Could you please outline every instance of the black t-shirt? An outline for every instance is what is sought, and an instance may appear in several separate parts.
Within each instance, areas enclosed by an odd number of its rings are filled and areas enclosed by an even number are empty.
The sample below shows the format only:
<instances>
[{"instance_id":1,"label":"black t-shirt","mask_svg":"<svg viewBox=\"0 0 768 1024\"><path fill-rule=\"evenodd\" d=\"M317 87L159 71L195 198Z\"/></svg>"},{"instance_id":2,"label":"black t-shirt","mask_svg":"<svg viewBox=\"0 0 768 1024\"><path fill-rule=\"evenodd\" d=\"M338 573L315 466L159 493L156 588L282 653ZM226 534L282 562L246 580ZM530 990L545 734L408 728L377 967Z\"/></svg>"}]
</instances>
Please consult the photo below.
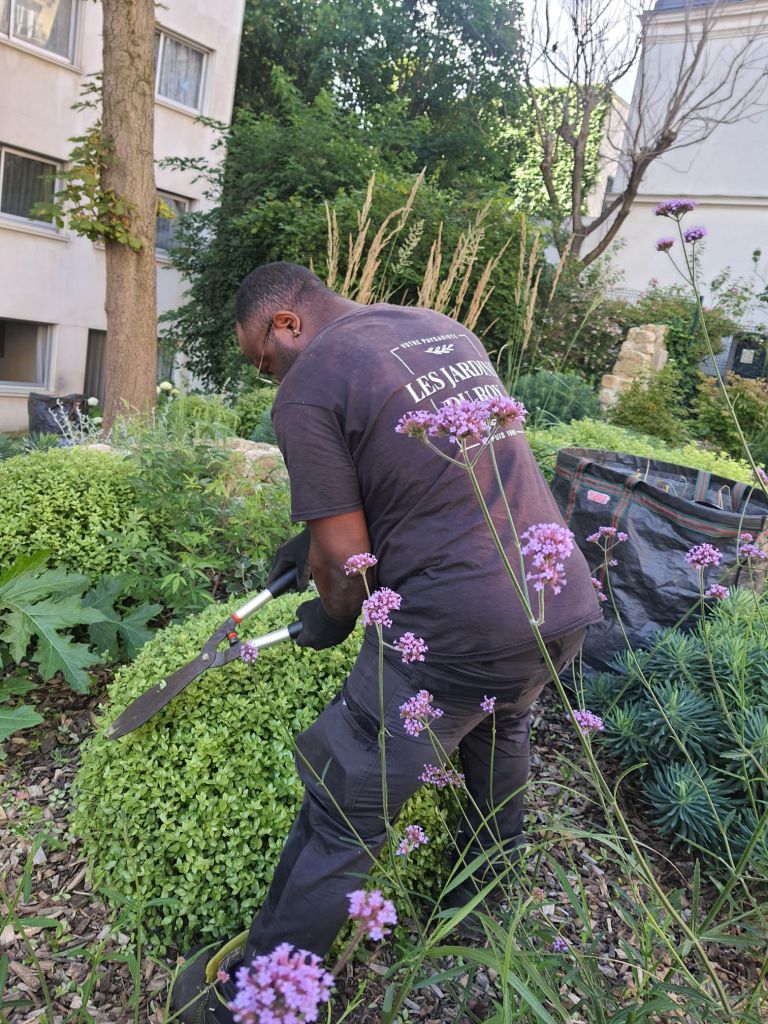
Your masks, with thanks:
<instances>
[{"instance_id":1,"label":"black t-shirt","mask_svg":"<svg viewBox=\"0 0 768 1024\"><path fill-rule=\"evenodd\" d=\"M479 399L506 393L479 339L456 321L430 310L379 304L345 315L326 325L299 356L279 386L273 412L274 429L290 475L293 521L307 521L364 509L373 553L378 559L375 584L392 588L403 596L401 610L392 614L393 627L383 632L389 643L408 630L427 641L430 662L505 655L535 644L531 627L496 550L467 472L447 462L422 441L395 432L399 419L410 410L438 408L447 398ZM518 537L532 524L563 521L522 433L510 429L495 436L494 450ZM559 595L546 591L543 636L552 637L596 621L601 615L586 563L576 547L566 563L567 584ZM475 465L482 489L512 565L519 571L519 560L489 454L486 450ZM457 455L446 437L437 442L445 452Z\"/></svg>"}]
</instances>

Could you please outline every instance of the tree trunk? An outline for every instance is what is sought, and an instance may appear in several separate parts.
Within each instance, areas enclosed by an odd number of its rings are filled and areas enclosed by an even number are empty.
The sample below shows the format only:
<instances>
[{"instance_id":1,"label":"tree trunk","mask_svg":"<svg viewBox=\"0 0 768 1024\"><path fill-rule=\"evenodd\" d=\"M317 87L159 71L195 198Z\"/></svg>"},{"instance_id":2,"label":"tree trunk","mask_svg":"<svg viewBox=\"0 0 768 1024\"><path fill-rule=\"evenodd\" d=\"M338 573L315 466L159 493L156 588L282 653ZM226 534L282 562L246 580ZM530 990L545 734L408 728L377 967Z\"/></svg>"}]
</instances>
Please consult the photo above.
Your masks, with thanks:
<instances>
[{"instance_id":1,"label":"tree trunk","mask_svg":"<svg viewBox=\"0 0 768 1024\"><path fill-rule=\"evenodd\" d=\"M101 185L124 203L127 229L131 237L131 245L111 238L106 239L106 302L107 336L105 377L105 427L109 427L118 414L150 411L156 398L157 312L155 241L157 201L154 173L154 60L155 0L103 0L103 109L102 136L108 155Z\"/></svg>"}]
</instances>

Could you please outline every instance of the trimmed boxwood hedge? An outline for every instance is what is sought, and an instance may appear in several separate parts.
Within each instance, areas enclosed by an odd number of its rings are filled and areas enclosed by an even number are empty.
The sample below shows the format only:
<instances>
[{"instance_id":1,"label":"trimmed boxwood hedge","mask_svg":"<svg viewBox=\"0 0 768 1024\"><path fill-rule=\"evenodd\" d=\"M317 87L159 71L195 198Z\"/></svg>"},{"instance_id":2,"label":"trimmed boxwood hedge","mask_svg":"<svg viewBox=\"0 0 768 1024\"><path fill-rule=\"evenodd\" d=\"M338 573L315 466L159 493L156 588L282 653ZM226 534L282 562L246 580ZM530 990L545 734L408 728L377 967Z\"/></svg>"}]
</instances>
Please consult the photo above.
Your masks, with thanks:
<instances>
[{"instance_id":1,"label":"trimmed boxwood hedge","mask_svg":"<svg viewBox=\"0 0 768 1024\"><path fill-rule=\"evenodd\" d=\"M124 527L127 511L136 506L136 495L129 478L131 470L126 459L84 447L73 449L50 449L17 456L0 462L0 491L4 512L0 519L0 568L14 560L16 556L49 549L56 565L87 574L95 580L105 573L120 573L128 567L130 552L128 546L109 544L106 534L110 531L120 532Z\"/></svg>"},{"instance_id":2,"label":"trimmed boxwood hedge","mask_svg":"<svg viewBox=\"0 0 768 1024\"><path fill-rule=\"evenodd\" d=\"M105 726L143 691L199 653L202 645L227 612L220 604L163 631L143 647L135 662L119 671L109 689L109 699L93 739L85 745L76 785L72 829L83 839L93 883L109 899L110 890L134 898L136 877L144 901L173 900L175 904L147 906L143 918L152 945L159 951L234 934L246 927L261 903L300 800L302 788L293 764L292 739L310 724L345 679L359 649L359 631L338 647L316 653L285 642L263 652L253 666L237 661L197 679L146 725L116 742L104 739ZM432 891L446 864L450 832L437 792L422 790L404 810L403 822L421 824L430 837L429 845L414 853L402 867L402 883L419 892ZM257 635L290 621L300 597L291 594L270 604L248 623L243 635ZM444 795L445 807L450 808L451 795Z\"/></svg>"}]
</instances>

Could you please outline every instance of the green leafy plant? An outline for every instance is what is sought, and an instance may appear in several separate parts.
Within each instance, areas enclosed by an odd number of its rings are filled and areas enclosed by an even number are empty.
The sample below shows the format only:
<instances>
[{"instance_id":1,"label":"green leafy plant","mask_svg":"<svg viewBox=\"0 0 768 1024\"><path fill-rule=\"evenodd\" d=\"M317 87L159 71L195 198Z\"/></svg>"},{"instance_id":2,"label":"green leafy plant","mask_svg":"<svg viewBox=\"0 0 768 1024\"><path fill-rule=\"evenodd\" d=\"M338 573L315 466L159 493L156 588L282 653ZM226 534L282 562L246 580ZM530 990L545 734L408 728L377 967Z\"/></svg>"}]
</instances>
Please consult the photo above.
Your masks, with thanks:
<instances>
[{"instance_id":1,"label":"green leafy plant","mask_svg":"<svg viewBox=\"0 0 768 1024\"><path fill-rule=\"evenodd\" d=\"M553 477L558 449L565 447L578 447L613 450L710 471L729 479L748 482L754 478L751 469L747 463L724 452L707 451L697 444L672 445L658 438L628 430L618 426L593 419L584 419L543 429L536 429L527 432L528 440L545 477L550 481Z\"/></svg>"},{"instance_id":2,"label":"green leafy plant","mask_svg":"<svg viewBox=\"0 0 768 1024\"><path fill-rule=\"evenodd\" d=\"M746 379L729 372L725 379L726 390L756 462L763 463L768 460L768 380ZM740 455L742 448L741 441L717 380L705 378L699 383L696 421L697 433L706 441L736 456Z\"/></svg>"},{"instance_id":3,"label":"green leafy plant","mask_svg":"<svg viewBox=\"0 0 768 1024\"><path fill-rule=\"evenodd\" d=\"M43 719L31 705L15 703L16 698L24 696L35 688L35 684L26 674L21 673L5 678L0 677L0 744L16 732L33 727L42 723ZM3 747L0 747L0 760L4 759ZM14 706L5 706L12 702ZM0 647L0 656L2 651Z\"/></svg>"},{"instance_id":4,"label":"green leafy plant","mask_svg":"<svg viewBox=\"0 0 768 1024\"><path fill-rule=\"evenodd\" d=\"M607 417L612 423L677 444L685 442L688 438L689 432L682 394L680 390L681 374L673 362L668 362L660 372L652 374L642 372L632 382L628 389L620 393L616 402L608 411Z\"/></svg>"},{"instance_id":5,"label":"green leafy plant","mask_svg":"<svg viewBox=\"0 0 768 1024\"><path fill-rule=\"evenodd\" d=\"M125 459L85 448L39 451L0 462L0 492L3 496L4 514L0 519L0 570L21 554L31 555L40 550L51 550L58 566L87 574L93 582L108 572L119 574L127 570L135 554L122 542L127 518L136 506L136 493L130 479L131 468ZM148 531L153 531L154 523L145 522Z\"/></svg>"},{"instance_id":6,"label":"green leafy plant","mask_svg":"<svg viewBox=\"0 0 768 1024\"><path fill-rule=\"evenodd\" d=\"M521 375L511 387L515 397L522 401L528 411L527 423L531 426L544 426L548 423L569 423L573 420L598 416L600 412L599 401L593 387L577 374L542 370Z\"/></svg>"},{"instance_id":7,"label":"green leafy plant","mask_svg":"<svg viewBox=\"0 0 768 1024\"><path fill-rule=\"evenodd\" d=\"M87 644L75 642L67 632L74 627L102 622L105 617L97 607L83 605L82 594L90 582L86 575L70 573L61 568L46 570L49 552L41 552L32 556L22 556L0 575L0 617L5 627L0 636L14 662L22 660L33 643L34 649L31 658L36 664L41 677L46 681L59 671L76 692L86 692L90 682L86 669L98 661L98 654Z\"/></svg>"},{"instance_id":8,"label":"green leafy plant","mask_svg":"<svg viewBox=\"0 0 768 1024\"><path fill-rule=\"evenodd\" d=\"M354 661L360 638L359 632L339 647L317 652L284 643L263 651L253 666L237 660L196 680L147 724L119 741L106 740L103 729L134 698L195 655L227 612L219 605L160 633L141 650L134 663L118 672L109 690L110 703L94 739L85 746L77 784L72 827L83 839L94 884L111 899L110 893L131 893L131 869L125 854L125 840L113 827L116 815L124 815L137 876L141 879L147 932L154 947L182 946L194 939L210 940L241 932L261 903L303 790L294 768L292 742L339 689ZM418 820L435 839L404 870L404 883L425 892L437 877L450 838L433 794L421 793L415 798L404 820ZM272 603L242 632L257 635L291 620L299 597L291 594ZM153 900L169 897L179 900L177 911L153 905Z\"/></svg>"},{"instance_id":9,"label":"green leafy plant","mask_svg":"<svg viewBox=\"0 0 768 1024\"><path fill-rule=\"evenodd\" d=\"M759 817L768 807L768 698L767 686L768 660L765 644L766 601L745 588L719 603L691 630L669 629L658 632L643 651L627 652L613 661L614 670L585 685L584 698L592 709L606 718L601 745L626 765L638 767L651 819L665 836L692 849L702 848L718 857L739 856L745 844L729 846L729 839L738 834L730 822L756 810ZM759 843L752 862L757 872L759 868Z\"/></svg>"},{"instance_id":10,"label":"green leafy plant","mask_svg":"<svg viewBox=\"0 0 768 1024\"><path fill-rule=\"evenodd\" d=\"M645 794L653 810L652 820L662 834L672 837L672 843L681 843L693 849L699 846L706 850L717 848L721 842L722 823L727 821L731 808L732 795L726 781L710 770L683 763L668 764L654 767L653 777L645 784Z\"/></svg>"},{"instance_id":11,"label":"green leafy plant","mask_svg":"<svg viewBox=\"0 0 768 1024\"><path fill-rule=\"evenodd\" d=\"M261 427L265 414L269 417L276 392L273 387L263 386L243 391L237 398L234 405L234 411L237 416L237 431L239 436L254 440L253 435L254 431Z\"/></svg>"}]
</instances>

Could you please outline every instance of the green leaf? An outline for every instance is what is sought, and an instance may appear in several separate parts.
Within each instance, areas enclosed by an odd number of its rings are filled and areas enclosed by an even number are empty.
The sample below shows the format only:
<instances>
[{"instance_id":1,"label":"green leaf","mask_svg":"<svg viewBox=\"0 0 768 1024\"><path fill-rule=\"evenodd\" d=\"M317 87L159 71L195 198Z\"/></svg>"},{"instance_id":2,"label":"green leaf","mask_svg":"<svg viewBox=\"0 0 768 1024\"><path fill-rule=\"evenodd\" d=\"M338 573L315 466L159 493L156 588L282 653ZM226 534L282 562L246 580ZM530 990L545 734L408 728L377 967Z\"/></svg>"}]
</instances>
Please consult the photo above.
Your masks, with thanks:
<instances>
[{"instance_id":1,"label":"green leaf","mask_svg":"<svg viewBox=\"0 0 768 1024\"><path fill-rule=\"evenodd\" d=\"M8 641L16 661L24 656L28 645L34 636L37 640L35 656L40 674L47 681L57 672L61 671L68 683L78 692L87 692L90 682L88 675L84 670L99 661L99 655L84 644L74 642L71 637L58 632L64 628L101 621L103 614L95 609L85 609L77 598L65 598L61 600L49 599L24 608L16 608L5 616L7 628L0 638Z\"/></svg>"},{"instance_id":2,"label":"green leaf","mask_svg":"<svg viewBox=\"0 0 768 1024\"><path fill-rule=\"evenodd\" d=\"M76 626L94 624L105 617L98 609L85 607L79 596L89 579L84 575L70 573L62 568L39 572L48 554L40 552L35 555L19 557L0 579L0 618L4 619L6 627L0 638L8 643L12 657L18 662L24 656L30 643L37 640L35 656L40 674L47 680L60 670L73 688L79 692L86 692L90 682L85 669L98 660L98 655L86 645L77 643L60 631Z\"/></svg>"},{"instance_id":3,"label":"green leaf","mask_svg":"<svg viewBox=\"0 0 768 1024\"><path fill-rule=\"evenodd\" d=\"M47 561L50 556L50 552L46 551L39 551L31 555L19 555L12 564L0 574L0 589L12 580L21 575L28 572L34 573L44 568Z\"/></svg>"},{"instance_id":4,"label":"green leaf","mask_svg":"<svg viewBox=\"0 0 768 1024\"><path fill-rule=\"evenodd\" d=\"M0 680L0 702L3 702L14 696L21 696L36 688L36 684L26 676L21 674L16 675L5 679Z\"/></svg>"},{"instance_id":5,"label":"green leaf","mask_svg":"<svg viewBox=\"0 0 768 1024\"><path fill-rule=\"evenodd\" d=\"M154 635L154 631L146 627L147 621L157 615L162 609L160 605L146 603L131 609L123 615L114 609L114 603L124 591L127 578L126 574L117 576L104 576L94 588L83 597L83 605L97 609L103 614L103 620L93 624L89 629L89 638L98 651L107 651L112 659L117 658L119 654L118 636L123 642L127 658L133 659L145 642Z\"/></svg>"},{"instance_id":6,"label":"green leaf","mask_svg":"<svg viewBox=\"0 0 768 1024\"><path fill-rule=\"evenodd\" d=\"M15 708L6 708L0 707L0 742L4 741L15 732L35 726L43 722L43 718L30 705L22 705Z\"/></svg>"}]
</instances>

